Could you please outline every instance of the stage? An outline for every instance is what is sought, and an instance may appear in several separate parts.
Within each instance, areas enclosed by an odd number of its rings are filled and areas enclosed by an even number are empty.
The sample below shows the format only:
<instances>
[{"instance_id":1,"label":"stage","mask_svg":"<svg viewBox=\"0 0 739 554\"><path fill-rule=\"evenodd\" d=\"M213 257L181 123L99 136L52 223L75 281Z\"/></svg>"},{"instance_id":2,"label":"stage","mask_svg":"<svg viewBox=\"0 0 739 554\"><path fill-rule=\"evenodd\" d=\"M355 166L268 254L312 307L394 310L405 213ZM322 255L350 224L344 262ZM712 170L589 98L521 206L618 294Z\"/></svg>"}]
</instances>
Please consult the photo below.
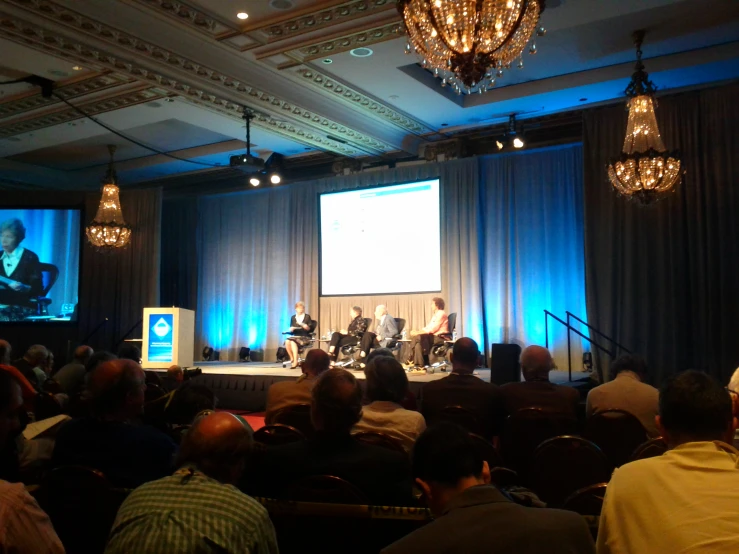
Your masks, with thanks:
<instances>
[{"instance_id":1,"label":"stage","mask_svg":"<svg viewBox=\"0 0 739 554\"><path fill-rule=\"evenodd\" d=\"M283 369L281 364L274 362L251 362L247 363L227 362L199 362L194 365L202 369L203 375L194 378L197 383L202 384L213 390L218 400L218 408L251 411L263 411L265 407L267 389L275 382L297 379L301 374L300 369ZM408 374L410 389L420 402L422 398L422 389L424 384L447 376L449 372L436 372L432 374ZM482 367L475 372L483 381L490 382L490 370ZM366 379L362 370L351 371L359 381Z\"/></svg>"}]
</instances>

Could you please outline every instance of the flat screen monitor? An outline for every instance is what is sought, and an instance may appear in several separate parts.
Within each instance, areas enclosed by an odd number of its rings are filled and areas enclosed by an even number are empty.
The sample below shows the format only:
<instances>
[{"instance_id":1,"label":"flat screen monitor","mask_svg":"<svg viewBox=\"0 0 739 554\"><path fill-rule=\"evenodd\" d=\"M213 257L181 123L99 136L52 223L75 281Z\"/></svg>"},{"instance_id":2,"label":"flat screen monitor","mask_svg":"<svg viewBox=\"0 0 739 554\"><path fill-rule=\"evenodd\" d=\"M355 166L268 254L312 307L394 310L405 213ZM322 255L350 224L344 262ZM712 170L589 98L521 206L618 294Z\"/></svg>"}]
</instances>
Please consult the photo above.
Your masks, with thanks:
<instances>
[{"instance_id":1,"label":"flat screen monitor","mask_svg":"<svg viewBox=\"0 0 739 554\"><path fill-rule=\"evenodd\" d=\"M76 320L79 286L81 230L81 209L20 208L16 209L2 208L0 212L0 238L2 249L0 257L0 323L27 323L40 324Z\"/></svg>"},{"instance_id":2,"label":"flat screen monitor","mask_svg":"<svg viewBox=\"0 0 739 554\"><path fill-rule=\"evenodd\" d=\"M432 292L441 291L440 222L440 193L439 178L414 182L320 194L320 279L322 296L394 294Z\"/></svg>"}]
</instances>

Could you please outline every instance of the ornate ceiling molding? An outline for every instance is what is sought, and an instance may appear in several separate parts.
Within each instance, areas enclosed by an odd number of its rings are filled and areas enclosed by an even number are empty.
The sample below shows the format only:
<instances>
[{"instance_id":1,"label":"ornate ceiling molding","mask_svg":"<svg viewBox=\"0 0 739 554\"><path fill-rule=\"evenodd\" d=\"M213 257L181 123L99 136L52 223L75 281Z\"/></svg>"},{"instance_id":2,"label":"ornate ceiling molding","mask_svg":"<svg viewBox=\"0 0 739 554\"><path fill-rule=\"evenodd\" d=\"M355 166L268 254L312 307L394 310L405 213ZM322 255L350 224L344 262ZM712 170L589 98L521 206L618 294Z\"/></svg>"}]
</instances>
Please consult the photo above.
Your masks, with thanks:
<instances>
[{"instance_id":1,"label":"ornate ceiling molding","mask_svg":"<svg viewBox=\"0 0 739 554\"><path fill-rule=\"evenodd\" d=\"M291 55L303 61L308 61L351 50L355 48L368 46L378 43L397 38L402 35L402 26L399 22L395 22L357 33L350 34L342 37L322 42L286 52L287 55Z\"/></svg>"},{"instance_id":2,"label":"ornate ceiling molding","mask_svg":"<svg viewBox=\"0 0 739 554\"><path fill-rule=\"evenodd\" d=\"M132 82L129 78L116 74L107 74L105 75L98 75L71 83L55 87L55 92L64 99L70 99L105 90ZM26 112L56 104L60 102L56 97L45 98L38 94L37 90L33 90L8 98L0 104L0 119L8 118Z\"/></svg>"},{"instance_id":3,"label":"ornate ceiling molding","mask_svg":"<svg viewBox=\"0 0 739 554\"><path fill-rule=\"evenodd\" d=\"M89 115L93 115L115 110L161 98L168 96L168 92L164 89L152 87L147 89L121 95L110 98L78 105L77 107ZM37 117L31 116L19 121L14 121L0 127L0 137L7 137L33 131L79 119L83 117L79 112L71 108L67 108L49 114L45 114Z\"/></svg>"},{"instance_id":4,"label":"ornate ceiling molding","mask_svg":"<svg viewBox=\"0 0 739 554\"><path fill-rule=\"evenodd\" d=\"M142 5L152 10L162 14L178 24L186 26L203 34L216 39L223 35L230 35L239 30L235 27L226 23L204 11L179 0L127 0Z\"/></svg>"},{"instance_id":5,"label":"ornate ceiling molding","mask_svg":"<svg viewBox=\"0 0 739 554\"><path fill-rule=\"evenodd\" d=\"M278 116L291 117L321 132L339 135L341 139L351 143L361 152L378 154L398 150L394 146L349 128L325 117L298 106L164 49L76 13L46 0L6 0L45 17L91 35L137 56L143 56L158 64L168 64L200 80L207 80L210 85L247 96L249 107L258 110L267 110ZM44 29L15 17L0 13L0 34L33 47L53 51L55 55L89 64L91 60L98 64L111 70L125 73L140 81L147 81L188 97L214 102L227 101L201 89L195 82L183 83L177 79L143 67L128 59L122 59L115 54L91 47L79 41ZM293 140L301 140L298 135Z\"/></svg>"},{"instance_id":6,"label":"ornate ceiling molding","mask_svg":"<svg viewBox=\"0 0 739 554\"><path fill-rule=\"evenodd\" d=\"M418 134L433 132L430 127L409 116L387 106L337 80L309 67L302 67L288 73L301 77L301 82L306 84L316 89L330 93L348 105L358 108L397 126L411 133Z\"/></svg>"}]
</instances>

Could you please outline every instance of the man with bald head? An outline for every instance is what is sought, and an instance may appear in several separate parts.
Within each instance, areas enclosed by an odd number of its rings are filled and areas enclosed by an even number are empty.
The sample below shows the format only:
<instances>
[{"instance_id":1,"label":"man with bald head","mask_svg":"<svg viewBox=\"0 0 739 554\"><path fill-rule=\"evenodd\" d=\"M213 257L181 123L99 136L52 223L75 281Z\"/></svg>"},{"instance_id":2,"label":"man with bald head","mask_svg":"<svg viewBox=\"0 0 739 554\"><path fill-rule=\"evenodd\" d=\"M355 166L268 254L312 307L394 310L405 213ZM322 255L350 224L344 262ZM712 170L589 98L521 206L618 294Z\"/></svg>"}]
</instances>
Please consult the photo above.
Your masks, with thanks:
<instances>
[{"instance_id":1,"label":"man with bald head","mask_svg":"<svg viewBox=\"0 0 739 554\"><path fill-rule=\"evenodd\" d=\"M241 420L229 413L221 412L198 419L185 436L177 461L178 470L172 475L143 485L131 493L119 509L106 550L106 554L139 552L156 553L182 552L263 553L278 553L274 529L265 507L235 487L242 474L252 446L251 432Z\"/></svg>"},{"instance_id":2,"label":"man with bald head","mask_svg":"<svg viewBox=\"0 0 739 554\"><path fill-rule=\"evenodd\" d=\"M53 379L59 384L63 392L71 396L80 392L84 387L84 379L86 371L86 365L94 353L90 346L82 345L75 348L73 361L65 365L57 372L53 375Z\"/></svg>"},{"instance_id":3,"label":"man with bald head","mask_svg":"<svg viewBox=\"0 0 739 554\"><path fill-rule=\"evenodd\" d=\"M525 380L523 382L507 383L501 387L506 414L510 415L521 409L532 407L538 407L548 412L577 417L577 406L580 400L579 392L573 388L554 384L549 381L549 372L555 367L550 353L546 348L539 346L529 346L523 350L520 360L522 372Z\"/></svg>"},{"instance_id":4,"label":"man with bald head","mask_svg":"<svg viewBox=\"0 0 739 554\"><path fill-rule=\"evenodd\" d=\"M323 349L310 349L301 367L302 375L295 381L291 380L276 382L269 387L267 394L265 420L266 425L274 423L274 417L280 410L288 406L300 404L311 404L311 392L319 376L329 368L331 359Z\"/></svg>"},{"instance_id":5,"label":"man with bald head","mask_svg":"<svg viewBox=\"0 0 739 554\"><path fill-rule=\"evenodd\" d=\"M472 338L462 337L455 342L451 353L452 371L447 377L427 383L422 390L422 412L429 426L440 420L443 408L450 406L461 406L476 416L480 429L477 431L488 439L498 435L502 424L502 405L499 386L485 382L473 374L477 367L480 354L478 344Z\"/></svg>"},{"instance_id":6,"label":"man with bald head","mask_svg":"<svg viewBox=\"0 0 739 554\"><path fill-rule=\"evenodd\" d=\"M54 466L79 465L101 470L113 484L120 487L132 488L170 473L176 445L167 435L149 426L136 424L144 409L145 375L139 364L131 360L116 359L102 363L90 375L88 385L88 398L92 415L63 424L58 433L52 462Z\"/></svg>"}]
</instances>

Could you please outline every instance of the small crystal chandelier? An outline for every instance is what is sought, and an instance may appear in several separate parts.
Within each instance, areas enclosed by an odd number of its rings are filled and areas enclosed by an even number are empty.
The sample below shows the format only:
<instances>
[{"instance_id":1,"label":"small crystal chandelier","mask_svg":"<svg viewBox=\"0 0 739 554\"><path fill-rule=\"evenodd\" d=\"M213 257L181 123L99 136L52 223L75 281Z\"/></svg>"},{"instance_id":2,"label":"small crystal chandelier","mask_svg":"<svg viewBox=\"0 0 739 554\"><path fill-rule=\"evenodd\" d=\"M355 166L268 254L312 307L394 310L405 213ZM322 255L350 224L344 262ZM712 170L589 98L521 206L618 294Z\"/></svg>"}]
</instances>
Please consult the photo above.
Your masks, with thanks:
<instances>
[{"instance_id":1,"label":"small crystal chandelier","mask_svg":"<svg viewBox=\"0 0 739 554\"><path fill-rule=\"evenodd\" d=\"M108 146L110 159L107 173L103 180L102 194L96 216L86 228L86 233L88 240L99 252L110 252L128 245L131 235L131 227L126 224L123 217L119 195L119 189L117 185L117 177L113 165L113 159L116 148L113 144Z\"/></svg>"},{"instance_id":2,"label":"small crystal chandelier","mask_svg":"<svg viewBox=\"0 0 739 554\"><path fill-rule=\"evenodd\" d=\"M626 90L626 94L629 98L627 105L629 112L626 133L621 157L608 165L607 169L609 181L620 194L646 205L655 202L674 190L679 182L683 171L678 151L667 152L660 135L654 111L656 102L654 95L656 88L644 70L641 47L645 35L645 31L635 31L634 36L637 56L636 69Z\"/></svg>"},{"instance_id":3,"label":"small crystal chandelier","mask_svg":"<svg viewBox=\"0 0 739 554\"><path fill-rule=\"evenodd\" d=\"M458 94L482 93L492 88L496 80L518 59L518 67L523 68L522 54L534 33L542 37L546 32L543 27L537 27L540 15L544 8L545 0L398 0L397 7L402 17L409 40L405 50L408 55L413 51L422 58L422 66L432 71L436 77L442 79L442 86L450 85ZM529 47L529 54L537 53L536 44L533 40Z\"/></svg>"}]
</instances>

